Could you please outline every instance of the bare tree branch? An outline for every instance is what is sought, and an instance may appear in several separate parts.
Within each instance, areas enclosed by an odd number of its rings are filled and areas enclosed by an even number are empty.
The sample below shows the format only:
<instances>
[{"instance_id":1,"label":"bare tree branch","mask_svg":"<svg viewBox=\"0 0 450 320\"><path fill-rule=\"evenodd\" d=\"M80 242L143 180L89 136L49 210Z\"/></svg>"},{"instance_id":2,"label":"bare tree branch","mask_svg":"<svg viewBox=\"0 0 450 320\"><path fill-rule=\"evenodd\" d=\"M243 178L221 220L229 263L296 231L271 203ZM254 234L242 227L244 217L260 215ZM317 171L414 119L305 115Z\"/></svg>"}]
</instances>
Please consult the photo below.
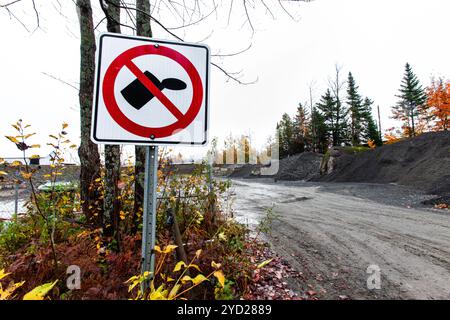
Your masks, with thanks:
<instances>
[{"instance_id":1,"label":"bare tree branch","mask_svg":"<svg viewBox=\"0 0 450 320\"><path fill-rule=\"evenodd\" d=\"M32 0L32 3L35 14L37 26L36 26L35 30L39 28L40 26L40 21L39 14L36 7L35 0Z\"/></svg>"},{"instance_id":2,"label":"bare tree branch","mask_svg":"<svg viewBox=\"0 0 450 320\"><path fill-rule=\"evenodd\" d=\"M242 50L233 53L223 54L218 53L216 54L211 54L211 56L218 57L229 57L238 55L243 53L247 51L252 47L252 43L250 43L250 45L246 48Z\"/></svg>"},{"instance_id":3,"label":"bare tree branch","mask_svg":"<svg viewBox=\"0 0 450 320\"><path fill-rule=\"evenodd\" d=\"M6 4L0 5L0 7L5 8L21 1L22 0L17 0L10 2Z\"/></svg>"},{"instance_id":4,"label":"bare tree branch","mask_svg":"<svg viewBox=\"0 0 450 320\"><path fill-rule=\"evenodd\" d=\"M102 22L106 20L106 17L103 17L96 25L94 28L94 30L96 30Z\"/></svg>"},{"instance_id":5,"label":"bare tree branch","mask_svg":"<svg viewBox=\"0 0 450 320\"><path fill-rule=\"evenodd\" d=\"M243 3L244 8L246 16L247 16L247 20L249 24L252 31L252 34L254 34L255 30L252 23L251 19L248 12L247 6L247 2L248 1L244 0Z\"/></svg>"},{"instance_id":6,"label":"bare tree branch","mask_svg":"<svg viewBox=\"0 0 450 320\"><path fill-rule=\"evenodd\" d=\"M168 30L175 30L184 28L195 25L204 20L205 20L211 15L215 12L216 12L217 6L216 4L213 9L207 15L203 16L197 20L196 21L181 25L182 26L176 27L167 27Z\"/></svg>"},{"instance_id":7,"label":"bare tree branch","mask_svg":"<svg viewBox=\"0 0 450 320\"><path fill-rule=\"evenodd\" d=\"M256 83L258 80L258 78L250 82L242 81L235 75L237 75L241 74L241 71L237 72L229 72L224 69L215 63L211 62L211 65L215 66L217 68L230 79L242 85L248 85Z\"/></svg>"},{"instance_id":8,"label":"bare tree branch","mask_svg":"<svg viewBox=\"0 0 450 320\"><path fill-rule=\"evenodd\" d=\"M15 15L14 14L8 7L4 7L4 8L8 13L10 17L11 19L11 17L15 19L27 32L31 32L30 31L22 21Z\"/></svg>"},{"instance_id":9,"label":"bare tree branch","mask_svg":"<svg viewBox=\"0 0 450 320\"><path fill-rule=\"evenodd\" d=\"M69 82L62 80L62 79L55 76L47 73L45 72L40 72L44 75L52 79L62 83L74 89L78 92L79 90L79 88L74 85L69 83Z\"/></svg>"}]
</instances>

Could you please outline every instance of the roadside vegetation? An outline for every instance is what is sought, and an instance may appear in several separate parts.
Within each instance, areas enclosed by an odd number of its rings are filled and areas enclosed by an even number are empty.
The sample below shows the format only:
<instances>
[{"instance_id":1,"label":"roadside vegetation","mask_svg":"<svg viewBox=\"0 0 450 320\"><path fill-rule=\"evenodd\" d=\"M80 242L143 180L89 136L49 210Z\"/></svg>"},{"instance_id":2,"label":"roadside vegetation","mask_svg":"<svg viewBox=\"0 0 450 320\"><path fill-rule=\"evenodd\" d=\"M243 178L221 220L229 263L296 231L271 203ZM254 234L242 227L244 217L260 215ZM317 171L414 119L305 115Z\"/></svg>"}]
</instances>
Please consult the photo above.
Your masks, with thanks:
<instances>
[{"instance_id":1,"label":"roadside vegetation","mask_svg":"<svg viewBox=\"0 0 450 320\"><path fill-rule=\"evenodd\" d=\"M6 137L23 152L23 160L10 163L2 162L2 175L5 182L10 176L15 177L10 183L27 183L30 191L30 198L26 205L27 213L0 223L0 268L2 272L1 282L7 293L1 294L4 299L23 298L26 293L43 284L47 290L45 294L50 299L233 299L251 295L252 273L263 265L252 256L261 246L260 242L250 235L246 227L235 222L223 208L227 206L223 197L230 186L230 182L210 179L206 164L198 164L191 175L178 175L173 172L165 150L160 153L160 164L158 172L158 198L156 264L155 274L140 274L142 210L135 212L133 192L135 183L134 168L130 161L121 170L117 200L121 208L113 236L105 234L101 219L102 205L105 190L103 181L94 181L91 186L98 195L97 207L88 208L95 214L89 215L83 214L79 186L61 183L64 176L64 155L68 150L76 148L67 138L68 124L63 124L58 132L50 136L47 144L53 148L51 159L51 171L45 175L48 180L45 188L38 188L34 180L40 167L29 164L29 160L40 146L29 144L27 140L34 135L29 125L19 120L12 128L16 133ZM82 272L81 290L71 290L66 286L67 271L70 266L77 266ZM149 282L150 286L145 292L140 289L143 282ZM101 167L100 177L104 176L105 169Z\"/></svg>"}]
</instances>

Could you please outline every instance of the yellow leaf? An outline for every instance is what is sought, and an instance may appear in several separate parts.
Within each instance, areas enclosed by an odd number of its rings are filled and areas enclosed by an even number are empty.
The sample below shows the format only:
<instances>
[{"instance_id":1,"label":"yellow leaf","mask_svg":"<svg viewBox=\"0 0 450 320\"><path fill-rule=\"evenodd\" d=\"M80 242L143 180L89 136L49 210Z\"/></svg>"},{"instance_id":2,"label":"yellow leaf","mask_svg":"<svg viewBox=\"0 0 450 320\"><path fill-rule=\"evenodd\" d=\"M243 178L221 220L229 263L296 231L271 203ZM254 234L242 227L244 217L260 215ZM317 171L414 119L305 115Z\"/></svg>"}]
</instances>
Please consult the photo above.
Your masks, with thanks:
<instances>
[{"instance_id":1,"label":"yellow leaf","mask_svg":"<svg viewBox=\"0 0 450 320\"><path fill-rule=\"evenodd\" d=\"M218 234L219 241L220 240L226 241L227 239L226 235L222 232Z\"/></svg>"},{"instance_id":2,"label":"yellow leaf","mask_svg":"<svg viewBox=\"0 0 450 320\"><path fill-rule=\"evenodd\" d=\"M224 287L225 282L225 278L223 272L220 270L218 270L213 273L213 274L217 279L221 286Z\"/></svg>"},{"instance_id":3,"label":"yellow leaf","mask_svg":"<svg viewBox=\"0 0 450 320\"><path fill-rule=\"evenodd\" d=\"M201 249L200 249L196 251L196 258L200 258L199 257L202 251Z\"/></svg>"},{"instance_id":4,"label":"yellow leaf","mask_svg":"<svg viewBox=\"0 0 450 320\"><path fill-rule=\"evenodd\" d=\"M155 244L154 251L155 251L159 253L161 253L162 252L160 246L156 245Z\"/></svg>"},{"instance_id":5,"label":"yellow leaf","mask_svg":"<svg viewBox=\"0 0 450 320\"><path fill-rule=\"evenodd\" d=\"M148 280L149 279L151 274L153 273L149 271L145 271L142 276L144 280Z\"/></svg>"},{"instance_id":6,"label":"yellow leaf","mask_svg":"<svg viewBox=\"0 0 450 320\"><path fill-rule=\"evenodd\" d=\"M209 280L206 277L201 274L200 274L195 277L196 278L192 278L189 276L184 276L181 280L182 283L184 283L188 281L190 281L195 285L200 283L206 280Z\"/></svg>"},{"instance_id":7,"label":"yellow leaf","mask_svg":"<svg viewBox=\"0 0 450 320\"><path fill-rule=\"evenodd\" d=\"M10 273L5 273L5 271L6 270L2 269L0 271L0 280L8 276Z\"/></svg>"},{"instance_id":8,"label":"yellow leaf","mask_svg":"<svg viewBox=\"0 0 450 320\"><path fill-rule=\"evenodd\" d=\"M198 284L206 280L209 280L206 277L201 274L197 275L192 281L194 284Z\"/></svg>"},{"instance_id":9,"label":"yellow leaf","mask_svg":"<svg viewBox=\"0 0 450 320\"><path fill-rule=\"evenodd\" d=\"M273 259L273 258L266 260L261 263L257 266L257 269L263 268L265 266L270 263Z\"/></svg>"},{"instance_id":10,"label":"yellow leaf","mask_svg":"<svg viewBox=\"0 0 450 320\"><path fill-rule=\"evenodd\" d=\"M8 175L8 173L4 171L0 171L0 175Z\"/></svg>"},{"instance_id":11,"label":"yellow leaf","mask_svg":"<svg viewBox=\"0 0 450 320\"><path fill-rule=\"evenodd\" d=\"M24 136L24 139L27 139L36 134L37 133L30 133L32 134L28 134Z\"/></svg>"},{"instance_id":12,"label":"yellow leaf","mask_svg":"<svg viewBox=\"0 0 450 320\"><path fill-rule=\"evenodd\" d=\"M58 281L57 279L56 281L44 284L35 288L26 294L24 295L23 300L43 300L49 291L55 286Z\"/></svg>"},{"instance_id":13,"label":"yellow leaf","mask_svg":"<svg viewBox=\"0 0 450 320\"><path fill-rule=\"evenodd\" d=\"M213 261L212 260L211 265L214 269L218 269L222 266L221 265L220 263L217 263Z\"/></svg>"},{"instance_id":14,"label":"yellow leaf","mask_svg":"<svg viewBox=\"0 0 450 320\"><path fill-rule=\"evenodd\" d=\"M1 286L0 284L0 300L6 300L11 298L11 296L16 289L21 286L26 282L24 281L17 283L11 283L7 288L3 290Z\"/></svg>"},{"instance_id":15,"label":"yellow leaf","mask_svg":"<svg viewBox=\"0 0 450 320\"><path fill-rule=\"evenodd\" d=\"M73 144L68 147L73 149L78 147L77 146L76 144L75 144Z\"/></svg>"},{"instance_id":16,"label":"yellow leaf","mask_svg":"<svg viewBox=\"0 0 450 320\"><path fill-rule=\"evenodd\" d=\"M177 248L179 246L173 245L170 245L166 246L162 252L163 253L165 253L166 254L171 252Z\"/></svg>"},{"instance_id":17,"label":"yellow leaf","mask_svg":"<svg viewBox=\"0 0 450 320\"><path fill-rule=\"evenodd\" d=\"M40 155L33 155L28 158L32 159L40 159Z\"/></svg>"},{"instance_id":18,"label":"yellow leaf","mask_svg":"<svg viewBox=\"0 0 450 320\"><path fill-rule=\"evenodd\" d=\"M25 179L27 179L27 180L31 178L32 174L31 173L21 172L21 176Z\"/></svg>"},{"instance_id":19,"label":"yellow leaf","mask_svg":"<svg viewBox=\"0 0 450 320\"><path fill-rule=\"evenodd\" d=\"M62 128L65 129L68 127L68 124L64 122L63 121Z\"/></svg>"},{"instance_id":20,"label":"yellow leaf","mask_svg":"<svg viewBox=\"0 0 450 320\"><path fill-rule=\"evenodd\" d=\"M168 299L171 299L175 297L179 290L181 286L182 285L178 284L174 286L171 290L168 296Z\"/></svg>"},{"instance_id":21,"label":"yellow leaf","mask_svg":"<svg viewBox=\"0 0 450 320\"><path fill-rule=\"evenodd\" d=\"M181 267L186 267L186 263L185 265L184 261L179 261L176 265L174 269L173 268L173 272L176 272L181 270Z\"/></svg>"},{"instance_id":22,"label":"yellow leaf","mask_svg":"<svg viewBox=\"0 0 450 320\"><path fill-rule=\"evenodd\" d=\"M191 276L185 275L181 280L182 283L184 283L188 281L192 281L194 279L190 277Z\"/></svg>"},{"instance_id":23,"label":"yellow leaf","mask_svg":"<svg viewBox=\"0 0 450 320\"><path fill-rule=\"evenodd\" d=\"M166 299L167 294L167 290L164 290L164 284L163 284L159 286L157 290L151 292L151 293L149 297L150 300L166 300L167 298Z\"/></svg>"},{"instance_id":24,"label":"yellow leaf","mask_svg":"<svg viewBox=\"0 0 450 320\"><path fill-rule=\"evenodd\" d=\"M41 147L40 144L33 144L28 147L30 148L40 148Z\"/></svg>"},{"instance_id":25,"label":"yellow leaf","mask_svg":"<svg viewBox=\"0 0 450 320\"><path fill-rule=\"evenodd\" d=\"M128 292L131 292L139 283L140 285L140 279L138 277L134 276L135 277L130 278L126 283L129 281L132 283L129 285ZM132 281L132 278L136 278L134 279Z\"/></svg>"},{"instance_id":26,"label":"yellow leaf","mask_svg":"<svg viewBox=\"0 0 450 320\"><path fill-rule=\"evenodd\" d=\"M59 138L54 135L49 135L49 137L50 137L57 140Z\"/></svg>"},{"instance_id":27,"label":"yellow leaf","mask_svg":"<svg viewBox=\"0 0 450 320\"><path fill-rule=\"evenodd\" d=\"M19 143L19 142L15 137L11 136L7 136L5 137L11 141L11 142L15 143Z\"/></svg>"},{"instance_id":28,"label":"yellow leaf","mask_svg":"<svg viewBox=\"0 0 450 320\"><path fill-rule=\"evenodd\" d=\"M17 161L13 161L11 164L12 167L20 166L23 164L21 162L16 160Z\"/></svg>"},{"instance_id":29,"label":"yellow leaf","mask_svg":"<svg viewBox=\"0 0 450 320\"><path fill-rule=\"evenodd\" d=\"M198 265L194 264L190 264L189 266L190 268L194 268L200 272L202 272Z\"/></svg>"}]
</instances>

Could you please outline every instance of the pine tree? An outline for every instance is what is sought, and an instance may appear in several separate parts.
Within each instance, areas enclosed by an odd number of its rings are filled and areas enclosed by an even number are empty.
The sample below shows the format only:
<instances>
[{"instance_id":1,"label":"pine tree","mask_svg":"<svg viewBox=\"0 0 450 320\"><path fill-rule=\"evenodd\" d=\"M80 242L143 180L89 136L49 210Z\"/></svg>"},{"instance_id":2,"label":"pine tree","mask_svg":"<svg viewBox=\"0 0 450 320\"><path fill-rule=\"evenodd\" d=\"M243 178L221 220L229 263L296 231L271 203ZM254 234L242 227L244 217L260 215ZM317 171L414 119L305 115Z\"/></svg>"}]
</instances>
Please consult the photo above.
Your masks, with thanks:
<instances>
[{"instance_id":1,"label":"pine tree","mask_svg":"<svg viewBox=\"0 0 450 320\"><path fill-rule=\"evenodd\" d=\"M290 116L286 113L284 113L281 120L277 125L278 138L279 148L279 155L281 159L289 155L294 154L293 150L294 134L294 129L292 120Z\"/></svg>"},{"instance_id":2,"label":"pine tree","mask_svg":"<svg viewBox=\"0 0 450 320\"><path fill-rule=\"evenodd\" d=\"M359 87L356 84L351 72L350 72L348 76L347 91L347 100L348 110L350 118L350 132L349 132L352 145L358 145L361 143L361 139L363 135L363 124L362 120L364 115L364 111L363 102L362 98L358 92Z\"/></svg>"},{"instance_id":3,"label":"pine tree","mask_svg":"<svg viewBox=\"0 0 450 320\"><path fill-rule=\"evenodd\" d=\"M313 108L310 124L311 128L314 127L314 141L313 143L316 147L318 152L324 153L327 151L329 139L329 134L327 125L326 125L324 116L315 108Z\"/></svg>"},{"instance_id":4,"label":"pine tree","mask_svg":"<svg viewBox=\"0 0 450 320\"><path fill-rule=\"evenodd\" d=\"M310 149L311 145L311 141L309 123L310 120L308 110L300 103L298 107L297 106L297 111L294 117L293 125L294 133L294 141L293 152L296 153L304 152L306 150Z\"/></svg>"},{"instance_id":5,"label":"pine tree","mask_svg":"<svg viewBox=\"0 0 450 320\"><path fill-rule=\"evenodd\" d=\"M423 111L426 98L425 92L420 84L409 63L406 63L404 76L402 80L400 89L399 90L400 94L396 96L399 98L396 106L392 107L393 118L404 122L404 128L409 132L409 136L415 136L416 132L416 122Z\"/></svg>"},{"instance_id":6,"label":"pine tree","mask_svg":"<svg viewBox=\"0 0 450 320\"><path fill-rule=\"evenodd\" d=\"M372 115L372 109L373 101L366 97L362 105L362 115L363 129L363 133L362 137L366 142L372 140L377 146L381 146L382 144L381 136L376 123Z\"/></svg>"},{"instance_id":7,"label":"pine tree","mask_svg":"<svg viewBox=\"0 0 450 320\"><path fill-rule=\"evenodd\" d=\"M346 113L341 103L338 105L337 101L333 96L330 90L328 88L326 92L322 97L315 107L321 112L328 130L331 134L331 137L333 146L339 145L344 141L347 124L345 119Z\"/></svg>"}]
</instances>

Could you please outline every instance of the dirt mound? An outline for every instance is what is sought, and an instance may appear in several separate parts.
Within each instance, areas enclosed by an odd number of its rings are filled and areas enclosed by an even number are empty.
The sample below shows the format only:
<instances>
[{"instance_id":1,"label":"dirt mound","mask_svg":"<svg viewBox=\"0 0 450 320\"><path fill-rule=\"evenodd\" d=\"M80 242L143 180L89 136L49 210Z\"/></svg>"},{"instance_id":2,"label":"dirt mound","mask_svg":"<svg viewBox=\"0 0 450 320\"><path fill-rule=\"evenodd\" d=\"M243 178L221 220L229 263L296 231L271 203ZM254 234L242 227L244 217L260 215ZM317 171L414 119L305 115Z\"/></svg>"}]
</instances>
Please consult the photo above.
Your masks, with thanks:
<instances>
[{"instance_id":1,"label":"dirt mound","mask_svg":"<svg viewBox=\"0 0 450 320\"><path fill-rule=\"evenodd\" d=\"M350 154L341 148L333 149L322 165L324 174L316 180L323 181L349 182L394 183L415 187L426 191L432 194L450 194L450 131L426 133L414 138L410 138L390 145L385 145L374 150Z\"/></svg>"},{"instance_id":2,"label":"dirt mound","mask_svg":"<svg viewBox=\"0 0 450 320\"><path fill-rule=\"evenodd\" d=\"M305 152L296 155L285 158L280 160L279 165L279 170L274 179L281 180L308 180L318 175L323 155L315 153L309 152Z\"/></svg>"},{"instance_id":3,"label":"dirt mound","mask_svg":"<svg viewBox=\"0 0 450 320\"><path fill-rule=\"evenodd\" d=\"M256 164L250 164L240 165L233 168L231 173L227 175L230 178L242 178L246 179L251 178L264 178L271 177L277 180L308 180L320 174L319 173L320 166L323 155L310 152L306 152L295 155L279 160L279 170L274 176L261 175L262 165Z\"/></svg>"},{"instance_id":4,"label":"dirt mound","mask_svg":"<svg viewBox=\"0 0 450 320\"><path fill-rule=\"evenodd\" d=\"M257 177L260 175L260 171L261 165L249 164L243 164L245 165L236 166L228 176L230 178L252 178Z\"/></svg>"}]
</instances>

